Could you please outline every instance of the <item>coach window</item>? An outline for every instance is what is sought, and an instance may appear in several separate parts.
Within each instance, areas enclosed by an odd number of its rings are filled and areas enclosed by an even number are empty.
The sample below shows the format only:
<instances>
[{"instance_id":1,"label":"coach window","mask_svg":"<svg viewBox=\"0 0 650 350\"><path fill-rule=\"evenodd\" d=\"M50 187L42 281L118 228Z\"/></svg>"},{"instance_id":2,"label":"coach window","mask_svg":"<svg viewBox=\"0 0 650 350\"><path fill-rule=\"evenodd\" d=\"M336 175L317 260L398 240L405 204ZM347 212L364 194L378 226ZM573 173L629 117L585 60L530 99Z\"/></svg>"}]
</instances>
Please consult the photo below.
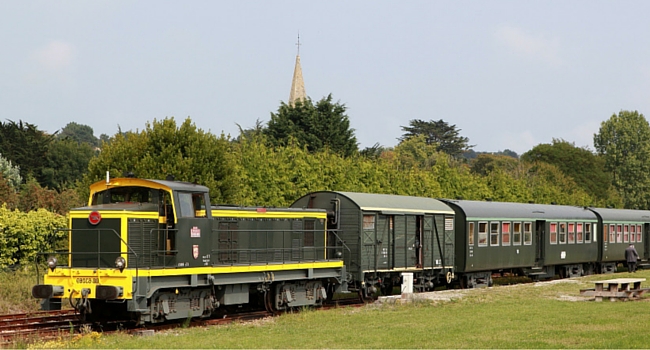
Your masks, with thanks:
<instances>
[{"instance_id":1,"label":"coach window","mask_svg":"<svg viewBox=\"0 0 650 350\"><path fill-rule=\"evenodd\" d=\"M559 243L562 244L566 244L567 240L566 233L566 223L560 223L559 226Z\"/></svg>"},{"instance_id":2,"label":"coach window","mask_svg":"<svg viewBox=\"0 0 650 350\"><path fill-rule=\"evenodd\" d=\"M472 246L474 245L474 235L475 223L473 222L469 222L468 225L468 244Z\"/></svg>"},{"instance_id":3,"label":"coach window","mask_svg":"<svg viewBox=\"0 0 650 350\"><path fill-rule=\"evenodd\" d=\"M631 225L629 226L630 234L630 243L634 243L636 240L636 225Z\"/></svg>"},{"instance_id":4,"label":"coach window","mask_svg":"<svg viewBox=\"0 0 650 350\"><path fill-rule=\"evenodd\" d=\"M613 225L609 225L609 242L611 243L615 243L616 241L616 226L612 224Z\"/></svg>"},{"instance_id":5,"label":"coach window","mask_svg":"<svg viewBox=\"0 0 650 350\"><path fill-rule=\"evenodd\" d=\"M577 223L576 226L576 242L579 243L583 243L583 223Z\"/></svg>"},{"instance_id":6,"label":"coach window","mask_svg":"<svg viewBox=\"0 0 650 350\"><path fill-rule=\"evenodd\" d=\"M498 246L499 244L499 222L491 222L490 225L490 246Z\"/></svg>"},{"instance_id":7,"label":"coach window","mask_svg":"<svg viewBox=\"0 0 650 350\"><path fill-rule=\"evenodd\" d=\"M478 225L478 246L487 246L487 222L479 222Z\"/></svg>"},{"instance_id":8,"label":"coach window","mask_svg":"<svg viewBox=\"0 0 650 350\"><path fill-rule=\"evenodd\" d=\"M608 225L604 224L606 225L603 225L603 242L608 242Z\"/></svg>"},{"instance_id":9,"label":"coach window","mask_svg":"<svg viewBox=\"0 0 650 350\"><path fill-rule=\"evenodd\" d=\"M529 245L533 244L533 223L531 222L524 222L524 245Z\"/></svg>"},{"instance_id":10,"label":"coach window","mask_svg":"<svg viewBox=\"0 0 650 350\"><path fill-rule=\"evenodd\" d=\"M624 231L623 237L624 243L629 243L629 225L623 225L623 233Z\"/></svg>"},{"instance_id":11,"label":"coach window","mask_svg":"<svg viewBox=\"0 0 650 350\"><path fill-rule=\"evenodd\" d=\"M502 225L502 245L504 246L508 246L511 244L510 239L510 235L511 223L509 222L503 222Z\"/></svg>"},{"instance_id":12,"label":"coach window","mask_svg":"<svg viewBox=\"0 0 650 350\"><path fill-rule=\"evenodd\" d=\"M585 223L584 226L584 239L585 243L590 243L591 241L591 234L592 236L591 229L591 223ZM605 238L603 239L606 239L606 235Z\"/></svg>"},{"instance_id":13,"label":"coach window","mask_svg":"<svg viewBox=\"0 0 650 350\"><path fill-rule=\"evenodd\" d=\"M550 236L549 234L550 240L550 244L557 244L557 223L552 223L548 226L550 226Z\"/></svg>"},{"instance_id":14,"label":"coach window","mask_svg":"<svg viewBox=\"0 0 650 350\"><path fill-rule=\"evenodd\" d=\"M517 222L513 223L513 245L521 245L521 224L520 222Z\"/></svg>"},{"instance_id":15,"label":"coach window","mask_svg":"<svg viewBox=\"0 0 650 350\"><path fill-rule=\"evenodd\" d=\"M636 231L637 237L636 241L639 243L643 242L642 241L642 227L641 225L637 225L637 229Z\"/></svg>"},{"instance_id":16,"label":"coach window","mask_svg":"<svg viewBox=\"0 0 650 350\"><path fill-rule=\"evenodd\" d=\"M374 230L375 226L375 216L373 215L364 215L363 218L363 229L366 230Z\"/></svg>"},{"instance_id":17,"label":"coach window","mask_svg":"<svg viewBox=\"0 0 650 350\"><path fill-rule=\"evenodd\" d=\"M573 223L569 223L568 226L568 243L570 244L574 244L575 242L575 224Z\"/></svg>"},{"instance_id":18,"label":"coach window","mask_svg":"<svg viewBox=\"0 0 650 350\"><path fill-rule=\"evenodd\" d=\"M619 225L616 225L617 231L617 243L621 243L623 242L623 238L622 233L623 229L621 224L617 224Z\"/></svg>"}]
</instances>

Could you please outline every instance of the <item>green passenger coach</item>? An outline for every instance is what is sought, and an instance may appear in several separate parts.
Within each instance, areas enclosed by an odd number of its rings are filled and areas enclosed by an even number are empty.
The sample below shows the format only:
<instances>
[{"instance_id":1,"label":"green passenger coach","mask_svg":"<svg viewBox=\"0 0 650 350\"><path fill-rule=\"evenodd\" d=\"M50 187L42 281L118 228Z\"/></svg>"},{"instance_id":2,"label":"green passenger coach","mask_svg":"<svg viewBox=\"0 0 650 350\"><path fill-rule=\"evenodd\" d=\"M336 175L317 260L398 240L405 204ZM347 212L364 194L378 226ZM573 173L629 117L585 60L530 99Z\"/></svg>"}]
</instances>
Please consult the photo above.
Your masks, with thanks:
<instances>
[{"instance_id":1,"label":"green passenger coach","mask_svg":"<svg viewBox=\"0 0 650 350\"><path fill-rule=\"evenodd\" d=\"M536 278L549 278L558 274L562 277L567 276L578 276L595 272L598 255L597 216L587 208L557 205L509 203L456 200L443 200L456 212L456 270L462 287L474 287L492 285L492 273L510 273Z\"/></svg>"},{"instance_id":2,"label":"green passenger coach","mask_svg":"<svg viewBox=\"0 0 650 350\"><path fill-rule=\"evenodd\" d=\"M403 273L412 273L416 290L432 290L435 286L449 283L453 280L454 250L454 211L441 201L429 198L392 195L326 191L309 193L299 199L291 206L297 208L318 208L328 210L328 241L334 244L327 250L336 257L341 257L353 279L350 287L354 286L365 296L376 294L378 286L384 295L391 293L394 286L399 285Z\"/></svg>"},{"instance_id":3,"label":"green passenger coach","mask_svg":"<svg viewBox=\"0 0 650 350\"><path fill-rule=\"evenodd\" d=\"M634 244L640 259L639 266L644 267L648 265L648 260L650 257L650 242L649 238L650 224L650 211L642 210L591 208L599 216L599 228L602 233L600 249L599 251L600 273L606 273L615 272L617 263L626 261L624 253L629 244Z\"/></svg>"}]
</instances>

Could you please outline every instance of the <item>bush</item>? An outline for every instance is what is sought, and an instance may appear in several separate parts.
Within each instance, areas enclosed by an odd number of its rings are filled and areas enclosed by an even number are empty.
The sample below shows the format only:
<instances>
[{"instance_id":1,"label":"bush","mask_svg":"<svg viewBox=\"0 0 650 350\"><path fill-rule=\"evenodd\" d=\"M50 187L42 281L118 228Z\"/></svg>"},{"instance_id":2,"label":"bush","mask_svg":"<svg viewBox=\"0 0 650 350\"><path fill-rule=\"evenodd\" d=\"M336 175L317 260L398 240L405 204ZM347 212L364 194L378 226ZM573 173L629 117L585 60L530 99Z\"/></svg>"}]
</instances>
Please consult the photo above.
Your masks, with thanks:
<instances>
[{"instance_id":1,"label":"bush","mask_svg":"<svg viewBox=\"0 0 650 350\"><path fill-rule=\"evenodd\" d=\"M26 213L16 210L9 210L4 204L0 208L0 268L19 264L24 265L28 265L34 262L34 259L39 251L50 251L55 248L56 242L62 240L66 236L65 231L57 231L57 229L61 229L66 227L66 220L64 216L50 212L44 209L38 209Z\"/></svg>"}]
</instances>

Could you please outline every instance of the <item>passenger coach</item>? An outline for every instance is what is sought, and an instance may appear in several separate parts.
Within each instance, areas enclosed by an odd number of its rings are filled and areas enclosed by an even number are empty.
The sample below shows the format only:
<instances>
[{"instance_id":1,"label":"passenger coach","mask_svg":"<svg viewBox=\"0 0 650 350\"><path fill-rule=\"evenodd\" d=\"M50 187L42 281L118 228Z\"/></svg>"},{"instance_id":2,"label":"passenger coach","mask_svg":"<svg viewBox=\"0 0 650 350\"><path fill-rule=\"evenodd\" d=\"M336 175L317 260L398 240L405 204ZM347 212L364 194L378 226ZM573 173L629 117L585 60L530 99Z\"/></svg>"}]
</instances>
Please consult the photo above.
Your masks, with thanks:
<instances>
[{"instance_id":1,"label":"passenger coach","mask_svg":"<svg viewBox=\"0 0 650 350\"><path fill-rule=\"evenodd\" d=\"M647 266L650 252L649 240L650 222L650 211L644 210L594 208L590 209L599 217L599 228L602 233L602 241L599 252L599 267L601 273L611 273L616 271L616 264L626 262L625 255L625 250L630 243L634 244L641 260L638 266Z\"/></svg>"},{"instance_id":2,"label":"passenger coach","mask_svg":"<svg viewBox=\"0 0 650 350\"><path fill-rule=\"evenodd\" d=\"M597 238L598 219L595 213L586 208L571 206L473 201L461 200L444 200L456 213L456 260L455 269L462 287L478 287L492 284L492 273L509 272L534 278L549 278L558 274L562 277L578 276L595 272L599 249Z\"/></svg>"},{"instance_id":3,"label":"passenger coach","mask_svg":"<svg viewBox=\"0 0 650 350\"><path fill-rule=\"evenodd\" d=\"M327 210L329 242L334 244L329 254L342 258L357 288L365 296L373 295L380 286L384 295L391 293L393 287L400 284L401 273L413 273L415 290L428 290L451 282L453 278L454 252L454 211L441 201L429 198L392 195L323 191L308 194L298 199L292 206L296 208L318 208Z\"/></svg>"}]
</instances>

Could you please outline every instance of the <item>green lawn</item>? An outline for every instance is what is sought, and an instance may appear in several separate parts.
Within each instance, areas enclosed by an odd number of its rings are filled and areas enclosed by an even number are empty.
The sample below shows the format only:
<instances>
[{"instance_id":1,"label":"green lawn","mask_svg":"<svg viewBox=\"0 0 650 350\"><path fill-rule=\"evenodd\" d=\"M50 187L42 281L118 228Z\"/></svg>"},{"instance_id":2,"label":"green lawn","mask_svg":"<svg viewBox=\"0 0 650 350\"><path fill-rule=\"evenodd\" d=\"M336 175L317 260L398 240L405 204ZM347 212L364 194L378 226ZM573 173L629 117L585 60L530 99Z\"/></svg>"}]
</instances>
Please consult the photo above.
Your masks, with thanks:
<instances>
[{"instance_id":1,"label":"green lawn","mask_svg":"<svg viewBox=\"0 0 650 350\"><path fill-rule=\"evenodd\" d=\"M450 301L419 301L409 304L371 305L360 308L344 308L327 311L308 311L249 323L168 331L147 337L132 336L124 334L106 336L94 334L79 337L74 341L39 344L43 347L112 348L323 348L649 348L650 341L650 299L630 302L597 302L580 300L579 289L593 287L592 280L629 277L648 278L644 286L650 286L650 271L641 271L635 274L600 275L553 283L516 285L464 291L461 296Z\"/></svg>"}]
</instances>

